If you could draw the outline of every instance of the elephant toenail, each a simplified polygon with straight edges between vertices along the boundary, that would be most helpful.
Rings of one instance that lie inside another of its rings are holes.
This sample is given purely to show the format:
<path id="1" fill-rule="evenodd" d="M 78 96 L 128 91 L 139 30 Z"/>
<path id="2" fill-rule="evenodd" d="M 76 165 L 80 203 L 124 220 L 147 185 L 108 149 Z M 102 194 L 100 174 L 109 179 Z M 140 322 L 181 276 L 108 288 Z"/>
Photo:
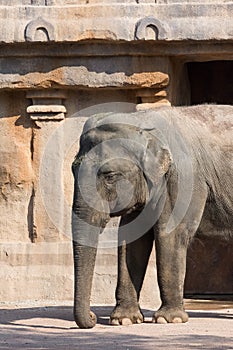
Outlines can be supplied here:
<path id="1" fill-rule="evenodd" d="M 111 319 L 110 322 L 110 324 L 115 326 L 119 326 L 120 324 L 118 319 Z"/>
<path id="2" fill-rule="evenodd" d="M 179 317 L 175 317 L 172 321 L 172 323 L 182 323 L 183 322 L 181 318 Z"/>
<path id="3" fill-rule="evenodd" d="M 123 326 L 127 326 L 132 325 L 132 321 L 128 318 L 123 318 L 122 320 L 122 324 Z"/>
<path id="4" fill-rule="evenodd" d="M 158 324 L 164 324 L 168 323 L 166 319 L 163 317 L 159 316 L 156 321 Z"/>

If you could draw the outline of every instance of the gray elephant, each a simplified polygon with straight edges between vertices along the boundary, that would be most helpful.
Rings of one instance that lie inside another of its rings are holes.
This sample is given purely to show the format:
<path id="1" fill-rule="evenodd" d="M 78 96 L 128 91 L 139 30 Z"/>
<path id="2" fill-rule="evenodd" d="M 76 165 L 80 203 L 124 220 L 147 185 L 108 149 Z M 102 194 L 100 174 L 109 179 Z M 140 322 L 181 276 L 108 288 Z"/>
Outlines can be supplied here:
<path id="1" fill-rule="evenodd" d="M 153 320 L 158 323 L 187 322 L 189 318 L 183 307 L 183 289 L 185 276 L 187 249 L 194 235 L 202 234 L 211 235 L 221 235 L 225 238 L 232 237 L 233 213 L 233 106 L 202 105 L 189 107 L 162 107 L 154 110 L 131 113 L 105 114 L 92 117 L 86 122 L 80 141 L 80 149 L 72 165 L 75 180 L 74 191 L 72 225 L 75 277 L 74 316 L 79 328 L 92 328 L 96 323 L 96 316 L 90 310 L 90 300 L 92 281 L 99 235 L 103 230 L 111 217 L 120 216 L 118 252 L 118 279 L 116 291 L 116 305 L 110 317 L 110 323 L 114 325 L 143 322 L 143 315 L 139 305 L 139 296 L 152 247 L 155 241 L 158 281 L 162 303 L 159 310 L 155 312 Z"/>

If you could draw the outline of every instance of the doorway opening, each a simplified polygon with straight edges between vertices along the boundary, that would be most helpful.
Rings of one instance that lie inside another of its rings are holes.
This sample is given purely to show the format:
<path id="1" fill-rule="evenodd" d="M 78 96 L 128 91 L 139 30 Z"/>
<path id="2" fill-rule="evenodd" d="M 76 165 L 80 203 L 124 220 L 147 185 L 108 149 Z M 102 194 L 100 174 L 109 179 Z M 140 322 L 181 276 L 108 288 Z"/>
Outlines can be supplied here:
<path id="1" fill-rule="evenodd" d="M 185 295 L 190 298 L 211 299 L 220 299 L 233 300 L 233 286 L 232 282 L 233 270 L 232 252 L 233 244 L 233 238 L 229 241 L 224 241 L 217 237 L 212 237 L 211 240 L 203 237 L 197 237 L 192 243 L 188 251 L 187 264 L 187 271 L 185 285 Z M 186 64 L 186 72 L 189 84 L 189 104 L 192 105 L 207 103 L 233 105 L 233 61 L 209 61 L 205 62 L 191 62 Z"/>
<path id="2" fill-rule="evenodd" d="M 233 105 L 233 61 L 209 61 L 205 62 L 193 62 L 187 63 L 187 70 L 190 86 L 190 104 L 192 105 L 206 103 L 224 104 L 228 104 Z"/>

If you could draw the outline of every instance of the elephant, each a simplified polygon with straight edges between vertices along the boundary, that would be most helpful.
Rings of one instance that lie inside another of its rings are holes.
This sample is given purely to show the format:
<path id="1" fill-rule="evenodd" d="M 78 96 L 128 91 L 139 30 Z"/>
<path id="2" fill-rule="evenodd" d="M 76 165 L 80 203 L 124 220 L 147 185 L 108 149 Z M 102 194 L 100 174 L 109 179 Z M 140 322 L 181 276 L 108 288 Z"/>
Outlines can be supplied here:
<path id="1" fill-rule="evenodd" d="M 92 283 L 99 236 L 112 217 L 120 217 L 118 236 L 118 274 L 116 290 L 116 305 L 110 316 L 110 325 L 121 325 L 141 323 L 144 319 L 139 303 L 140 292 L 151 252 L 155 244 L 157 274 L 161 300 L 161 306 L 154 314 L 152 321 L 156 323 L 183 323 L 188 321 L 188 315 L 185 310 L 183 301 L 186 266 L 187 250 L 194 236 L 205 235 L 210 239 L 214 235 L 227 239 L 232 238 L 233 213 L 233 106 L 205 104 L 192 106 L 166 106 L 151 110 L 122 113 L 101 113 L 90 117 L 85 123 L 81 137 L 79 150 L 72 164 L 74 179 L 74 190 L 72 214 L 72 230 L 74 269 L 74 318 L 79 328 L 91 328 L 95 326 L 97 318 L 90 308 L 90 302 Z"/>

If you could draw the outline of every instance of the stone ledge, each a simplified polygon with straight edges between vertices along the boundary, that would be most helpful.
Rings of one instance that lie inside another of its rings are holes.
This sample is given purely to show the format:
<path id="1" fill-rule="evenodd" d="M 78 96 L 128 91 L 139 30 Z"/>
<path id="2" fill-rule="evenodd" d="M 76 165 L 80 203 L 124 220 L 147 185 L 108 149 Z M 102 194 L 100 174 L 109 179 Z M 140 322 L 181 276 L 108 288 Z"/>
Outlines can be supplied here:
<path id="1" fill-rule="evenodd" d="M 92 61 L 101 57 L 108 57 L 108 58 L 125 56 L 129 57 L 144 56 L 150 56 L 163 58 L 168 56 L 179 57 L 190 57 L 191 55 L 193 61 L 197 61 L 199 55 L 214 55 L 216 60 L 221 59 L 220 57 L 227 53 L 229 61 L 233 59 L 232 45 L 233 43 L 233 36 L 232 39 L 226 40 L 211 40 L 207 41 L 203 40 L 189 40 L 181 41 L 177 40 L 171 41 L 165 41 L 141 40 L 128 42 L 126 41 L 121 41 L 117 42 L 105 40 L 92 40 L 91 45 L 89 40 L 78 41 L 74 43 L 66 42 L 51 42 L 49 43 L 35 42 L 16 43 L 12 44 L 2 43 L 1 46 L 0 58 L 7 58 L 7 61 L 14 60 L 15 58 L 24 60 L 29 58 L 38 59 L 43 58 L 43 63 L 47 60 L 56 58 L 63 59 L 65 62 L 70 59 L 82 58 L 83 57 L 92 59 Z M 31 64 L 35 61 L 31 60 Z M 64 57 L 64 51 L 66 54 Z"/>
<path id="2" fill-rule="evenodd" d="M 6 88 L 31 89 L 35 88 L 40 89 L 55 87 L 64 87 L 95 88 L 127 88 L 131 89 L 140 88 L 159 88 L 166 87 L 169 82 L 168 74 L 153 71 L 134 73 L 128 76 L 124 71 L 111 73 L 103 72 L 92 72 L 87 69 L 87 67 L 81 66 L 75 67 L 61 67 L 52 70 L 47 73 L 30 72 L 24 75 L 22 74 L 0 74 L 0 88 L 2 89 Z"/>

